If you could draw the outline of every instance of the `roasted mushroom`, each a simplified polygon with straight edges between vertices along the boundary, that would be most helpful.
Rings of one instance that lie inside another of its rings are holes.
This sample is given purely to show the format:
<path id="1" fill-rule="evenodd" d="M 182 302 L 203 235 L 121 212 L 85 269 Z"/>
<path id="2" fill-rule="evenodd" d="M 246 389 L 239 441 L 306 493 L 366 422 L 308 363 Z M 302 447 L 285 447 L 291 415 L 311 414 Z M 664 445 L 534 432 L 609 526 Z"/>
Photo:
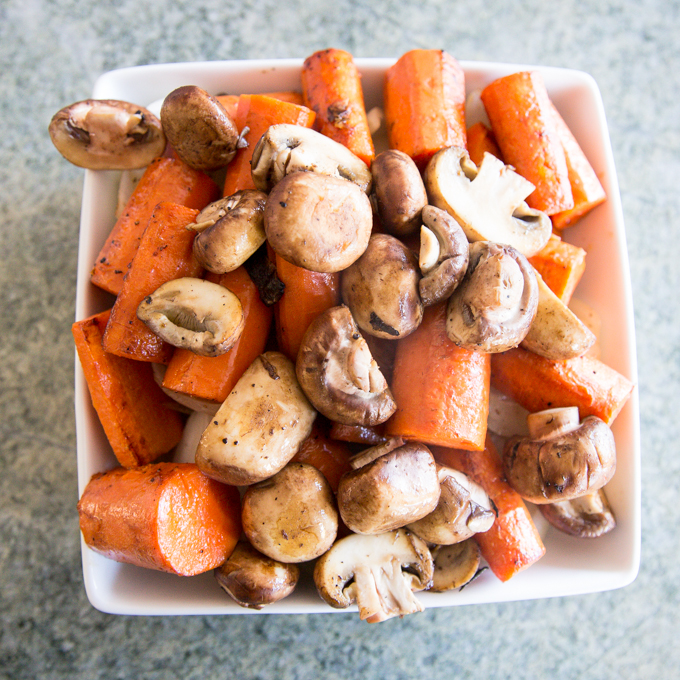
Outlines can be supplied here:
<path id="1" fill-rule="evenodd" d="M 182 347 L 204 356 L 217 356 L 229 350 L 240 336 L 245 323 L 242 306 L 238 297 L 224 286 L 201 279 L 185 277 L 164 283 L 141 302 L 137 310 L 137 317 L 162 339 L 176 347 Z"/>
<path id="2" fill-rule="evenodd" d="M 376 425 L 386 421 L 396 411 L 396 405 L 386 381 L 373 357 L 348 308 L 342 305 L 327 310 L 318 316 L 309 326 L 303 337 L 296 361 L 296 371 L 299 383 L 307 397 L 317 410 L 333 421 L 349 425 Z"/>
<path id="3" fill-rule="evenodd" d="M 419 274 L 417 260 L 411 251 L 397 238 L 388 234 L 375 234 L 371 238 L 365 251 L 357 261 L 343 271 L 341 281 L 342 300 L 349 308 L 358 326 L 368 334 L 386 339 L 400 339 L 412 333 L 422 321 L 423 307 L 418 290 Z"/>
<path id="4" fill-rule="evenodd" d="M 617 524 L 603 487 L 594 492 L 570 500 L 538 505 L 540 512 L 549 523 L 559 530 L 569 535 L 581 538 L 597 538 L 614 529 Z"/>
<path id="5" fill-rule="evenodd" d="M 413 593 L 428 588 L 432 582 L 433 562 L 429 549 L 423 541 L 406 530 L 400 530 L 373 536 L 350 535 L 337 541 L 317 562 L 314 571 L 314 581 L 321 598 L 334 608 L 346 608 L 356 602 L 359 609 L 360 618 L 371 623 L 380 622 L 396 616 L 402 617 L 407 614 L 423 611 L 423 607 Z"/>
<path id="6" fill-rule="evenodd" d="M 478 574 L 481 554 L 478 546 L 474 539 L 468 539 L 455 544 L 436 546 L 431 550 L 434 561 L 434 569 L 432 585 L 429 590 L 433 592 L 443 592 L 457 588 L 461 588 L 472 580 Z"/>
<path id="7" fill-rule="evenodd" d="M 502 352 L 519 345 L 526 335 L 536 314 L 538 302 L 538 290 L 534 269 L 523 255 L 510 246 L 480 241 L 470 244 L 470 259 L 465 276 L 448 301 L 446 333 L 451 341 L 462 347 L 490 353 Z"/>
<path id="8" fill-rule="evenodd" d="M 166 139 L 159 119 L 146 109 L 126 101 L 87 99 L 63 108 L 53 116 L 49 126 L 49 133 L 54 145 L 64 158 L 77 166 L 90 169 L 119 170 L 142 168 L 165 151 Z"/>

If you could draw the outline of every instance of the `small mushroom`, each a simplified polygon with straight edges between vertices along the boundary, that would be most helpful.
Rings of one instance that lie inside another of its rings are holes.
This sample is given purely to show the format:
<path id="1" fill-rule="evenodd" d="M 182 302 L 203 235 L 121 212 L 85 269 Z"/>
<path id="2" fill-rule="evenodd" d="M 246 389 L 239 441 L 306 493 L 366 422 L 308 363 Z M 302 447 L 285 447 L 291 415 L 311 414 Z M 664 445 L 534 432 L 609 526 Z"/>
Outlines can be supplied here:
<path id="1" fill-rule="evenodd" d="M 428 588 L 431 584 L 433 573 L 433 560 L 427 545 L 420 539 L 406 530 L 400 530 L 373 536 L 350 535 L 337 541 L 317 562 L 314 571 L 314 581 L 321 598 L 332 607 L 343 609 L 356 602 L 361 619 L 371 623 L 380 622 L 396 616 L 402 617 L 407 614 L 423 611 L 423 606 L 412 593 Z"/>
<path id="2" fill-rule="evenodd" d="M 462 587 L 473 580 L 478 573 L 481 555 L 479 547 L 473 539 L 468 539 L 455 544 L 436 546 L 431 550 L 434 561 L 433 583 L 429 590 L 433 592 L 443 592 Z"/>
<path id="3" fill-rule="evenodd" d="M 323 474 L 313 466 L 302 463 L 290 463 L 272 477 L 247 488 L 242 500 L 242 523 L 244 532 L 253 546 L 268 557 L 286 563 L 295 563 L 309 561 L 320 556 L 332 546 L 337 536 L 338 518 L 333 491 Z"/>
<path id="4" fill-rule="evenodd" d="M 259 610 L 288 596 L 295 590 L 299 577 L 299 567 L 294 564 L 286 564 L 268 557 L 259 552 L 246 541 L 239 541 L 231 555 L 224 564 L 214 571 L 215 577 L 221 588 L 240 606 Z"/>
<path id="5" fill-rule="evenodd" d="M 422 322 L 423 307 L 418 288 L 420 276 L 416 259 L 412 252 L 397 238 L 388 234 L 374 234 L 370 239 L 365 251 L 357 261 L 342 272 L 341 289 L 343 301 L 349 308 L 359 328 L 371 335 L 386 339 L 400 339 L 412 333 Z"/>
<path id="6" fill-rule="evenodd" d="M 408 442 L 361 467 L 345 473 L 340 480 L 337 493 L 338 507 L 343 521 L 350 530 L 359 534 L 377 534 L 403 527 L 431 513 L 436 507 L 440 497 L 440 488 L 435 461 L 429 449 L 424 444 Z"/>
<path id="7" fill-rule="evenodd" d="M 348 308 L 342 305 L 327 310 L 318 316 L 310 325 L 305 333 L 297 356 L 296 371 L 300 386 L 316 409 L 331 420 L 348 425 L 376 425 L 386 421 L 396 411 L 396 405 L 385 379 L 373 357 Z"/>
<path id="8" fill-rule="evenodd" d="M 205 280 L 189 277 L 184 277 L 164 283 L 140 303 L 137 310 L 137 315 L 154 333 L 173 346 L 185 348 L 203 356 L 217 356 L 229 350 L 240 336 L 244 326 L 244 314 L 239 298 L 225 287 Z"/>
<path id="9" fill-rule="evenodd" d="M 297 125 L 287 124 L 271 125 L 254 148 L 251 165 L 252 178 L 256 188 L 267 193 L 287 175 L 296 172 L 313 172 L 349 181 L 355 184 L 366 194 L 370 191 L 372 180 L 371 172 L 366 164 L 346 147 L 338 142 L 312 129 Z"/>
<path id="10" fill-rule="evenodd" d="M 274 251 L 288 262 L 312 271 L 330 273 L 344 270 L 360 257 L 368 245 L 373 223 L 372 209 L 368 197 L 357 185 L 342 179 L 308 172 L 297 172 L 287 176 L 275 185 L 268 197 L 265 208 L 265 230 L 268 241 Z"/>
<path id="11" fill-rule="evenodd" d="M 504 444 L 503 461 L 507 481 L 524 499 L 537 504 L 542 504 L 570 500 L 593 492 L 604 486 L 613 476 L 616 465 L 616 457 L 614 437 L 609 427 L 600 419 L 594 416 L 588 416 L 579 423 L 578 411 L 575 407 L 567 409 L 551 409 L 532 414 L 527 419 L 530 435 L 526 437 L 512 437 Z"/>
<path id="12" fill-rule="evenodd" d="M 546 520 L 553 526 L 564 533 L 581 538 L 597 538 L 614 529 L 617 524 L 603 487 L 594 492 L 570 500 L 538 505 L 539 510 Z"/>
<path id="13" fill-rule="evenodd" d="M 162 124 L 167 137 L 180 159 L 192 168 L 203 171 L 212 171 L 226 166 L 233 158 L 236 152 L 243 144 L 234 121 L 217 99 L 204 90 L 196 86 L 183 86 L 172 91 L 164 100 L 160 111 Z"/>
<path id="14" fill-rule="evenodd" d="M 398 236 L 405 236 L 415 232 L 421 224 L 421 211 L 427 204 L 427 195 L 421 175 L 414 161 L 404 152 L 394 149 L 390 149 L 377 155 L 370 166 L 373 178 L 375 203 L 382 227 L 389 233 Z"/>
<path id="15" fill-rule="evenodd" d="M 430 203 L 446 211 L 455 218 L 463 229 L 469 241 L 490 241 L 510 245 L 527 257 L 534 255 L 546 244 L 552 232 L 551 220 L 545 213 L 529 208 L 524 200 L 534 190 L 535 186 L 488 152 L 478 168 L 463 147 L 449 147 L 436 153 L 429 162 L 425 174 L 425 181 Z"/>
<path id="16" fill-rule="evenodd" d="M 266 239 L 264 228 L 264 208 L 267 194 L 252 190 L 243 190 L 210 204 L 197 215 L 195 224 L 189 227 L 199 232 L 193 242 L 193 253 L 198 262 L 208 271 L 219 274 L 231 272 L 240 266 L 263 245 Z"/>
<path id="17" fill-rule="evenodd" d="M 422 275 L 419 284 L 420 297 L 424 306 L 430 306 L 450 297 L 465 275 L 469 260 L 469 243 L 462 229 L 450 215 L 441 209 L 428 205 L 423 208 L 419 258 L 419 265 Z"/>
<path id="18" fill-rule="evenodd" d="M 165 151 L 166 139 L 159 119 L 145 108 L 125 101 L 87 99 L 63 108 L 54 115 L 49 126 L 49 133 L 54 145 L 64 158 L 77 166 L 90 169 L 119 170 L 142 168 Z"/>
<path id="19" fill-rule="evenodd" d="M 465 277 L 449 299 L 446 328 L 449 339 L 461 347 L 490 353 L 506 351 L 519 345 L 526 335 L 536 314 L 538 302 L 538 290 L 534 269 L 523 255 L 510 246 L 479 241 L 470 245 L 470 258 Z"/>

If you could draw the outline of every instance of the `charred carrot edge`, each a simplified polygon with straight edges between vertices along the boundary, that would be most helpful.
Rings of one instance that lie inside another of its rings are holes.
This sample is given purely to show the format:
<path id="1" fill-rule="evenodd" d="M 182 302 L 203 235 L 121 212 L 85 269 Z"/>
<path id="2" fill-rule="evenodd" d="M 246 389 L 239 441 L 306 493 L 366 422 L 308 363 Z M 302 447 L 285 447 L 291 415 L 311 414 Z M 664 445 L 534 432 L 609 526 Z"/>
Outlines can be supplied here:
<path id="1" fill-rule="evenodd" d="M 91 274 L 91 280 L 93 284 L 115 295 L 122 289 L 123 279 L 136 252 L 143 232 L 156 205 L 163 200 L 195 209 L 200 210 L 219 197 L 219 189 L 210 177 L 191 168 L 178 159 L 163 157 L 155 160 L 149 165 L 130 198 L 123 213 L 115 224 L 105 244 L 99 254 Z"/>
<path id="2" fill-rule="evenodd" d="M 492 355 L 491 364 L 491 383 L 493 387 L 514 400 L 530 412 L 535 412 L 551 408 L 577 406 L 581 418 L 591 415 L 597 416 L 608 424 L 612 423 L 631 395 L 634 385 L 625 377 L 599 360 L 584 356 L 564 361 L 552 361 L 521 348 L 516 348 L 509 351 Z"/>
<path id="3" fill-rule="evenodd" d="M 373 446 L 386 441 L 387 437 L 383 433 L 384 429 L 383 425 L 371 426 L 346 425 L 340 423 L 332 422 L 329 436 L 333 439 L 350 443 L 363 444 L 369 446 Z"/>
<path id="4" fill-rule="evenodd" d="M 433 447 L 432 452 L 438 462 L 463 472 L 480 485 L 486 492 L 497 508 L 498 513 L 493 525 L 487 532 L 475 534 L 474 538 L 480 547 L 480 551 L 492 571 L 503 583 L 520 571 L 532 565 L 545 554 L 545 547 L 523 500 L 505 481 L 500 458 L 490 438 L 487 436 L 486 445 L 483 451 L 473 452 Z"/>
<path id="5" fill-rule="evenodd" d="M 167 364 L 175 349 L 150 330 L 137 316 L 137 308 L 144 298 L 152 293 L 162 284 L 181 277 L 198 277 L 204 270 L 194 257 L 192 249 L 195 233 L 185 228 L 194 221 L 199 211 L 163 201 L 156 206 L 142 237 L 130 269 L 124 279 L 122 288 L 113 307 L 103 340 L 104 348 L 107 352 L 141 361 L 148 361 Z"/>
<path id="6" fill-rule="evenodd" d="M 573 224 L 595 207 L 603 203 L 606 199 L 606 194 L 598 177 L 582 149 L 564 120 L 551 102 L 552 111 L 559 138 L 565 153 L 569 179 L 574 200 L 574 208 L 555 214 L 551 217 L 554 229 L 561 230 Z"/>
<path id="7" fill-rule="evenodd" d="M 302 93 L 295 91 L 277 91 L 273 92 L 262 93 L 264 96 L 268 96 L 278 100 L 304 106 L 304 101 Z M 240 95 L 227 95 L 218 95 L 215 97 L 222 105 L 230 116 L 236 121 L 236 118 Z"/>
<path id="8" fill-rule="evenodd" d="M 530 207 L 543 211 L 550 215 L 573 208 L 574 204 L 564 149 L 557 131 L 550 100 L 540 73 L 531 71 L 515 73 L 496 80 L 483 89 L 481 97 L 505 163 L 512 165 L 518 173 L 534 184 L 535 189 L 526 200 Z"/>
<path id="9" fill-rule="evenodd" d="M 276 332 L 280 350 L 294 362 L 305 332 L 312 321 L 324 311 L 338 304 L 340 299 L 340 276 L 337 272 L 329 274 L 314 272 L 295 266 L 276 254 L 276 266 L 278 278 L 286 285 L 283 294 L 275 307 Z"/>
<path id="10" fill-rule="evenodd" d="M 446 302 L 426 308 L 421 325 L 411 334 L 398 342 L 391 388 L 398 410 L 385 424 L 385 434 L 428 444 L 475 450 L 483 450 L 486 433 L 489 402 L 490 359 L 488 354 L 468 350 L 457 346 L 446 336 Z"/>
<path id="11" fill-rule="evenodd" d="M 129 468 L 148 464 L 169 451 L 180 441 L 183 429 L 182 419 L 177 412 L 168 407 L 171 400 L 163 393 L 154 380 L 151 365 L 116 356 L 105 352 L 102 345 L 102 337 L 110 315 L 110 309 L 72 324 L 72 331 L 77 352 L 88 387 L 92 402 L 114 454 L 121 466 Z"/>
<path id="12" fill-rule="evenodd" d="M 390 148 L 401 150 L 410 156 L 422 171 L 430 159 L 440 149 L 450 146 L 466 146 L 465 105 L 465 78 L 463 70 L 454 58 L 442 50 L 413 50 L 406 53 L 392 66 L 387 70 L 384 85 L 384 105 L 385 121 Z"/>
<path id="13" fill-rule="evenodd" d="M 184 576 L 190 576 L 208 571 L 222 564 L 231 554 L 241 532 L 239 492 L 237 488 L 221 484 L 203 475 L 195 464 L 157 463 L 133 470 L 118 468 L 92 476 L 78 504 L 80 527 L 86 543 L 93 550 L 113 560 Z"/>
<path id="14" fill-rule="evenodd" d="M 475 164 L 479 166 L 483 159 L 485 153 L 489 153 L 502 160 L 502 155 L 494 136 L 493 132 L 483 122 L 478 122 L 467 129 L 467 148 L 470 158 Z"/>
<path id="15" fill-rule="evenodd" d="M 559 236 L 553 234 L 544 248 L 535 255 L 529 258 L 529 262 L 534 266 L 550 289 L 567 305 L 585 270 L 586 264 L 586 251 L 579 247 L 563 241 Z"/>
<path id="16" fill-rule="evenodd" d="M 304 62 L 301 74 L 304 101 L 305 105 L 316 113 L 314 129 L 342 144 L 369 165 L 375 156 L 375 151 L 367 119 L 361 82 L 361 76 L 350 53 L 337 49 L 327 49 L 313 53 Z"/>
<path id="17" fill-rule="evenodd" d="M 225 353 L 216 357 L 203 357 L 185 349 L 176 349 L 168 365 L 163 382 L 165 388 L 200 398 L 220 402 L 225 400 L 244 371 L 265 350 L 273 315 L 272 309 L 262 303 L 257 288 L 243 267 L 223 275 L 209 274 L 206 278 L 227 288 L 237 295 L 242 305 L 245 321 L 241 335 L 234 345 Z"/>
<path id="18" fill-rule="evenodd" d="M 223 192 L 223 196 L 229 196 L 237 191 L 255 188 L 251 174 L 251 160 L 255 146 L 261 137 L 271 125 L 283 123 L 312 127 L 315 116 L 314 112 L 304 106 L 282 101 L 273 97 L 264 95 L 240 95 L 235 121 L 237 127 L 241 132 L 247 127 L 248 131 L 244 136 L 247 146 L 237 151 L 236 155 L 227 168 Z"/>

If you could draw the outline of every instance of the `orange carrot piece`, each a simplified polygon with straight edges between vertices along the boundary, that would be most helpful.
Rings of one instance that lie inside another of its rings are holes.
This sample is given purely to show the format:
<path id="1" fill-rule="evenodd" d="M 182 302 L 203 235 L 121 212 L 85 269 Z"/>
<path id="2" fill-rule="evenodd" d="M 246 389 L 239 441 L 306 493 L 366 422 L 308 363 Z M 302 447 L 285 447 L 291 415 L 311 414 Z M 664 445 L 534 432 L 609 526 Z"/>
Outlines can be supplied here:
<path id="1" fill-rule="evenodd" d="M 574 203 L 564 150 L 557 131 L 550 100 L 541 75 L 537 72 L 518 72 L 494 81 L 481 92 L 481 98 L 491 123 L 492 128 L 505 162 L 515 168 L 518 173 L 534 184 L 535 189 L 526 200 L 529 206 L 551 215 L 574 207 Z"/>
<path id="2" fill-rule="evenodd" d="M 625 377 L 600 361 L 586 356 L 563 361 L 552 361 L 521 348 L 516 348 L 509 351 L 492 355 L 491 366 L 491 383 L 493 387 L 514 400 L 530 412 L 535 412 L 551 408 L 578 406 L 581 419 L 592 414 L 608 424 L 612 423 L 631 395 L 634 385 Z"/>
<path id="3" fill-rule="evenodd" d="M 468 350 L 457 346 L 446 336 L 446 302 L 426 308 L 422 323 L 415 332 L 398 341 L 392 385 L 392 392 L 397 404 L 397 412 L 386 422 L 385 434 L 428 444 L 475 450 L 483 449 L 486 435 L 490 385 L 490 359 L 488 354 Z"/>
<path id="4" fill-rule="evenodd" d="M 345 425 L 334 421 L 331 426 L 330 433 L 331 439 L 352 443 L 363 444 L 369 446 L 373 446 L 383 442 L 387 439 L 383 433 L 384 428 L 383 425 L 371 426 Z"/>
<path id="5" fill-rule="evenodd" d="M 502 160 L 502 155 L 499 148 L 492 130 L 487 127 L 484 123 L 478 122 L 467 129 L 467 148 L 470 158 L 475 164 L 479 166 L 483 159 L 485 153 L 489 153 Z"/>
<path id="6" fill-rule="evenodd" d="M 72 331 L 77 352 L 88 387 L 93 405 L 115 456 L 122 467 L 130 468 L 148 464 L 169 451 L 180 441 L 183 430 L 183 421 L 177 412 L 168 407 L 171 401 L 162 391 L 155 382 L 150 364 L 116 356 L 105 352 L 102 345 L 102 337 L 110 315 L 110 309 L 72 324 Z"/>
<path id="7" fill-rule="evenodd" d="M 301 75 L 304 101 L 305 105 L 316 113 L 314 129 L 342 144 L 369 165 L 375 156 L 375 151 L 367 119 L 361 82 L 361 76 L 350 53 L 337 49 L 326 49 L 313 54 L 304 61 Z"/>
<path id="8" fill-rule="evenodd" d="M 194 221 L 199 211 L 173 203 L 163 202 L 156 206 L 142 237 L 131 267 L 125 277 L 121 291 L 116 300 L 103 339 L 104 347 L 107 352 L 141 361 L 150 361 L 158 363 L 167 363 L 175 349 L 150 330 L 137 316 L 137 308 L 144 298 L 168 281 L 186 276 L 193 277 L 200 276 L 203 270 L 193 255 L 192 247 L 195 233 L 185 228 Z"/>
<path id="9" fill-rule="evenodd" d="M 466 98 L 464 73 L 457 60 L 442 50 L 413 50 L 406 53 L 387 71 L 384 86 L 384 110 L 389 146 L 402 151 L 409 155 L 422 171 L 430 159 L 440 149 L 450 146 L 466 146 L 465 105 Z"/>
<path id="10" fill-rule="evenodd" d="M 157 463 L 133 470 L 118 468 L 94 475 L 86 487 L 78 504 L 81 531 L 86 543 L 92 550 L 113 560 L 184 576 L 190 576 L 209 571 L 225 562 L 234 548 L 241 532 L 239 489 L 215 481 L 204 475 L 195 464 Z"/>
<path id="11" fill-rule="evenodd" d="M 433 447 L 432 452 L 438 462 L 463 472 L 484 489 L 496 506 L 498 513 L 493 525 L 487 532 L 475 534 L 474 537 L 480 548 L 480 552 L 495 575 L 504 582 L 520 571 L 532 565 L 545 554 L 545 547 L 523 500 L 505 480 L 501 460 L 490 438 L 487 437 L 485 450 L 474 452 Z"/>
<path id="12" fill-rule="evenodd" d="M 237 127 L 241 132 L 246 126 L 249 130 L 243 137 L 248 143 L 247 147 L 238 150 L 234 158 L 227 167 L 223 195 L 228 196 L 240 190 L 255 189 L 251 174 L 251 161 L 254 148 L 261 137 L 271 125 L 283 123 L 312 127 L 315 116 L 314 112 L 304 106 L 282 101 L 266 95 L 240 95 L 235 121 Z"/>
<path id="13" fill-rule="evenodd" d="M 168 365 L 164 378 L 163 387 L 178 392 L 220 403 L 225 400 L 245 370 L 265 349 L 273 314 L 272 309 L 262 303 L 257 288 L 243 267 L 222 275 L 208 274 L 207 279 L 223 286 L 236 294 L 242 305 L 245 321 L 241 335 L 234 345 L 225 353 L 216 357 L 204 357 L 185 349 L 176 349 Z"/>
<path id="14" fill-rule="evenodd" d="M 554 233 L 544 248 L 535 255 L 529 258 L 529 262 L 534 266 L 550 289 L 557 295 L 564 304 L 568 304 L 585 270 L 586 250 L 564 241 Z"/>
<path id="15" fill-rule="evenodd" d="M 574 200 L 574 208 L 551 216 L 554 229 L 561 230 L 573 224 L 592 209 L 606 201 L 606 194 L 598 177 L 579 144 L 564 120 L 551 102 L 552 111 L 559 138 L 565 153 L 569 179 Z"/>
<path id="16" fill-rule="evenodd" d="M 304 100 L 302 94 L 296 91 L 277 91 L 273 92 L 262 93 L 265 95 L 282 101 L 304 106 Z M 222 105 L 230 116 L 236 121 L 236 118 L 240 95 L 226 95 L 218 95 L 215 97 Z"/>
<path id="17" fill-rule="evenodd" d="M 336 306 L 340 300 L 340 273 L 329 274 L 314 272 L 295 266 L 276 254 L 276 266 L 278 278 L 286 285 L 283 294 L 275 307 L 276 332 L 280 350 L 294 362 L 305 332 L 312 321 L 320 314 L 331 307 Z"/>
<path id="18" fill-rule="evenodd" d="M 121 291 L 124 276 L 127 272 L 136 252 L 143 232 L 156 205 L 163 200 L 200 210 L 219 197 L 219 189 L 210 177 L 191 168 L 178 159 L 163 157 L 155 160 L 149 165 L 130 198 L 123 213 L 117 221 L 99 255 L 92 271 L 91 280 L 93 284 L 116 295 Z"/>

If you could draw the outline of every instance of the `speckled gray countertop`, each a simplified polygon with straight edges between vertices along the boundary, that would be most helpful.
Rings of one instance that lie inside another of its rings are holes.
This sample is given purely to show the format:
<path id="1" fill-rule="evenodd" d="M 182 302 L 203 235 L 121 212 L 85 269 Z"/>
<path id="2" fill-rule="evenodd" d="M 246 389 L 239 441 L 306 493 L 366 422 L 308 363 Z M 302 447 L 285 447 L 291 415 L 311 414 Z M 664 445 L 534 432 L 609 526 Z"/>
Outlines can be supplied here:
<path id="1" fill-rule="evenodd" d="M 528 2 L 489 2 L 316 0 L 245 2 L 202 0 L 149 3 L 127 0 L 100 4 L 59 0 L 4 0 L 0 5 L 0 413 L 0 678 L 278 678 L 442 678 L 676 678 L 680 664 L 677 636 L 680 570 L 678 563 L 679 476 L 680 269 L 675 238 L 680 235 L 680 70 L 677 64 L 680 6 L 676 0 Z M 600 594 L 549 600 L 435 610 L 374 626 L 361 623 L 356 615 L 156 618 L 107 616 L 90 607 L 82 583 L 78 526 L 73 391 L 73 348 L 70 331 L 73 316 L 82 172 L 61 159 L 52 148 L 45 130 L 52 114 L 66 104 L 89 96 L 96 78 L 106 70 L 143 63 L 267 57 L 303 57 L 329 45 L 345 49 L 359 57 L 399 55 L 415 47 L 440 47 L 460 59 L 553 65 L 591 72 L 602 91 L 620 184 L 632 274 L 638 349 L 642 450 L 642 562 L 638 578 L 627 588 Z"/>

